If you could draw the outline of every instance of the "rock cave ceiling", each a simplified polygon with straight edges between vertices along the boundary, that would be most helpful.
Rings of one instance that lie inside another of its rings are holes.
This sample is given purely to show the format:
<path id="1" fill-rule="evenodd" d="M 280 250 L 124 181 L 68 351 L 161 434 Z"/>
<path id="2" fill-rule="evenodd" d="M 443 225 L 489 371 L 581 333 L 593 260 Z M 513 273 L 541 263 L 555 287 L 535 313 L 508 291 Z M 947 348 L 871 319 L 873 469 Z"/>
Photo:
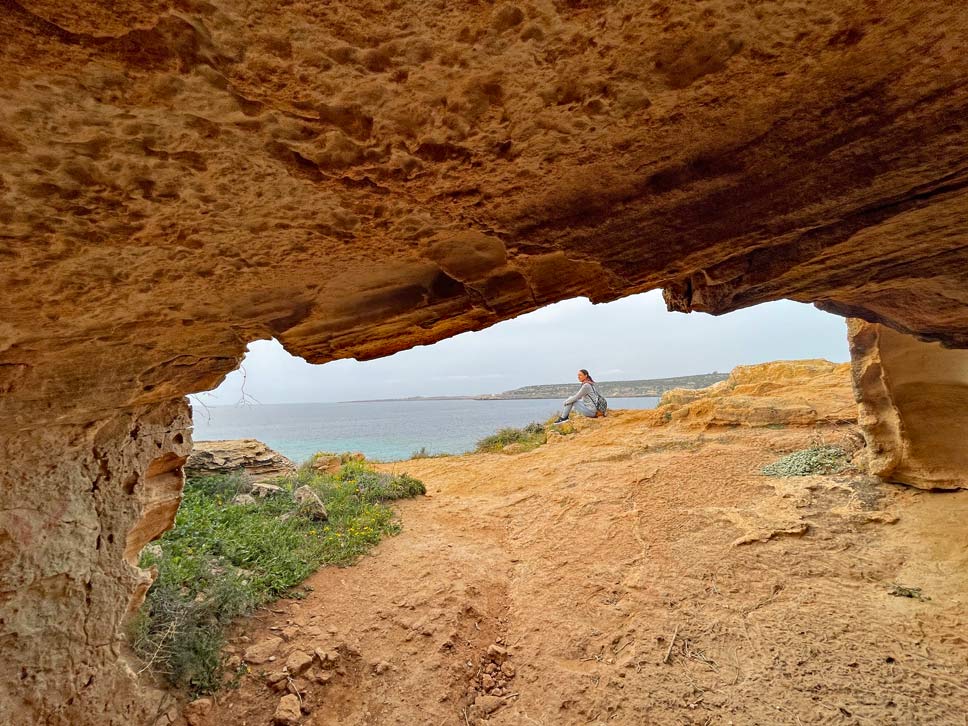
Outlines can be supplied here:
<path id="1" fill-rule="evenodd" d="M 162 698 L 137 682 L 120 649 L 125 614 L 137 610 L 154 575 L 131 564 L 143 544 L 170 526 L 181 495 L 181 467 L 190 451 L 190 411 L 182 394 L 211 388 L 240 361 L 248 341 L 275 336 L 291 352 L 318 363 L 341 357 L 373 358 L 484 326 L 558 300 L 585 294 L 596 302 L 663 287 L 669 308 L 719 313 L 785 296 L 956 348 L 968 348 L 968 16 L 961 3 L 828 0 L 541 1 L 528 2 L 123 0 L 111 3 L 0 0 L 0 457 L 0 602 L 0 698 L 26 724 L 144 723 Z M 853 329 L 855 387 L 875 473 L 919 486 L 964 487 L 964 427 L 965 354 L 857 323 Z"/>
<path id="2" fill-rule="evenodd" d="M 316 363 L 347 356 L 371 358 L 481 327 L 557 300 L 584 294 L 599 302 L 662 286 L 670 309 L 720 313 L 780 297 L 812 302 L 827 310 L 879 322 L 949 346 L 968 347 L 968 51 L 968 16 L 958 3 L 753 2 L 209 2 L 152 0 L 103 4 L 0 0 L 0 365 L 0 411 L 6 424 L 21 427 L 45 420 L 74 421 L 211 387 L 238 363 L 248 341 L 275 335 L 292 352 Z"/>

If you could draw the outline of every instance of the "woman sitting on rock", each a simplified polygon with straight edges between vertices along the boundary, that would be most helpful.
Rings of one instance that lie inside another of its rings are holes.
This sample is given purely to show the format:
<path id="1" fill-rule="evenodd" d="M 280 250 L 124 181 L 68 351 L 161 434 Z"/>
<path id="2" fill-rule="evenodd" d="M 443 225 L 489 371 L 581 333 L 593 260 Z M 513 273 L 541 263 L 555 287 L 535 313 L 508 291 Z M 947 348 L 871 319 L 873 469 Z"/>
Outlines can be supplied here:
<path id="1" fill-rule="evenodd" d="M 577 375 L 581 385 L 578 391 L 572 396 L 564 401 L 564 406 L 558 419 L 554 421 L 553 426 L 568 421 L 573 406 L 581 415 L 592 418 L 598 416 L 598 401 L 601 396 L 595 388 L 593 379 L 586 369 L 580 369 Z"/>

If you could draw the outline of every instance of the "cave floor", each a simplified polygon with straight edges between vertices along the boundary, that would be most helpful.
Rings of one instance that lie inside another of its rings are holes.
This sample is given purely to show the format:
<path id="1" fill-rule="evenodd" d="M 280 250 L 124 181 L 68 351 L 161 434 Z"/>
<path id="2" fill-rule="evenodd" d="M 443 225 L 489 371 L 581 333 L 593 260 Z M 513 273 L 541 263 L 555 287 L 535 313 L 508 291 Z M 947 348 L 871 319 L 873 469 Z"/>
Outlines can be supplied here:
<path id="1" fill-rule="evenodd" d="M 252 666 L 238 688 L 221 692 L 209 721 L 250 726 L 269 724 L 283 693 L 267 683 L 294 650 L 331 656 L 324 669 L 318 663 L 291 683 L 304 707 L 303 724 L 545 724 L 967 724 L 968 682 L 968 492 L 930 493 L 880 483 L 856 474 L 775 479 L 758 473 L 763 465 L 818 440 L 814 429 L 728 429 L 701 433 L 676 427 L 650 428 L 645 414 L 621 412 L 528 453 L 470 455 L 385 464 L 386 470 L 406 471 L 424 480 L 429 496 L 397 506 L 404 530 L 351 568 L 324 568 L 306 582 L 313 590 L 302 600 L 281 600 L 240 624 L 232 639 L 235 654 L 274 637 L 282 638 L 274 661 Z M 844 426 L 819 433 L 828 444 L 851 436 L 853 429 Z"/>

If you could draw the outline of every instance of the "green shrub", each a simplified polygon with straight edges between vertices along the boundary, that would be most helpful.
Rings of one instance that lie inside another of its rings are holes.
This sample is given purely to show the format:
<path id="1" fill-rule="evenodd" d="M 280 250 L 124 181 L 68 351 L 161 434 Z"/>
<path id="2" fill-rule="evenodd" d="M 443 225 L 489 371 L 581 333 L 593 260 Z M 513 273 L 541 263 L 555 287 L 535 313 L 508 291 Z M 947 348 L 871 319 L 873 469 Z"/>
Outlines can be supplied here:
<path id="1" fill-rule="evenodd" d="M 769 476 L 780 477 L 787 477 L 837 473 L 845 469 L 847 464 L 847 455 L 840 447 L 825 445 L 818 445 L 810 448 L 794 452 L 762 468 L 762 473 Z"/>
<path id="2" fill-rule="evenodd" d="M 354 483 L 360 495 L 372 501 L 386 501 L 426 494 L 426 490 L 422 482 L 406 474 L 394 475 L 374 471 L 356 462 L 343 464 L 338 475 L 341 481 Z"/>
<path id="3" fill-rule="evenodd" d="M 542 434 L 545 432 L 545 428 L 543 424 L 536 422 L 532 422 L 523 427 L 522 431 L 525 435 L 530 436 L 534 436 Z"/>
<path id="4" fill-rule="evenodd" d="M 523 450 L 531 450 L 543 444 L 547 441 L 545 426 L 537 422 L 533 422 L 520 429 L 508 427 L 501 429 L 497 432 L 478 441 L 476 451 L 486 453 L 494 453 L 502 450 L 510 444 L 521 444 Z"/>
<path id="5" fill-rule="evenodd" d="M 451 456 L 450 453 L 445 452 L 431 453 L 424 445 L 421 448 L 412 452 L 409 458 L 411 459 L 434 458 L 442 458 Z"/>
<path id="6" fill-rule="evenodd" d="M 167 676 L 171 683 L 195 696 L 217 690 L 225 680 L 220 657 L 225 627 L 235 618 L 272 599 L 288 593 L 323 564 L 348 565 L 386 536 L 400 530 L 384 501 L 426 493 L 423 483 L 411 477 L 380 474 L 361 462 L 346 463 L 335 477 L 312 472 L 304 466 L 294 478 L 276 480 L 286 494 L 258 500 L 255 505 L 234 505 L 231 498 L 246 487 L 243 478 L 236 476 L 189 479 L 173 530 L 166 533 L 157 546 L 144 550 L 141 567 L 157 566 L 159 574 L 138 617 L 130 624 L 129 639 L 134 649 L 151 669 Z M 328 522 L 315 521 L 294 502 L 291 492 L 298 486 L 309 485 L 327 506 Z"/>

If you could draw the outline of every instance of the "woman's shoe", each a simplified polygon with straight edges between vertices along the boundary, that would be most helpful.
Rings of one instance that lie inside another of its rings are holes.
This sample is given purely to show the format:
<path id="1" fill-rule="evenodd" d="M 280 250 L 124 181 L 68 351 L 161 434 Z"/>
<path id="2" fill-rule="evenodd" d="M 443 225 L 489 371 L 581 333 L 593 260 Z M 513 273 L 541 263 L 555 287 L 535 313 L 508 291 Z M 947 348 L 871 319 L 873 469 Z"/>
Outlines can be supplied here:
<path id="1" fill-rule="evenodd" d="M 567 417 L 560 417 L 553 422 L 552 421 L 552 425 L 558 425 L 564 423 L 565 423 L 570 419 Z"/>

